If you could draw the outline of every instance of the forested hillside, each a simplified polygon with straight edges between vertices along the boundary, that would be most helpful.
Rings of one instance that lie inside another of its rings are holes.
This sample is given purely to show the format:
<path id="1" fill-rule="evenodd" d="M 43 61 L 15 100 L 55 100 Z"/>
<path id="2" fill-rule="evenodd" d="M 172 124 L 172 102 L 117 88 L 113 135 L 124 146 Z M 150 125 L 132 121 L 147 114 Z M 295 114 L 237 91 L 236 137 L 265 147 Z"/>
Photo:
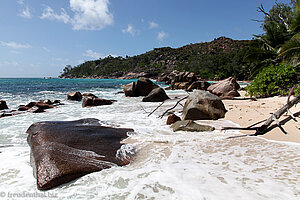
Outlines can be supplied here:
<path id="1" fill-rule="evenodd" d="M 210 42 L 199 43 L 187 45 L 179 48 L 172 48 L 168 47 L 158 48 L 140 55 L 129 57 L 113 57 L 109 56 L 105 58 L 86 62 L 74 67 L 69 66 L 65 67 L 61 77 L 68 78 L 78 78 L 83 77 L 104 78 L 108 77 L 113 78 L 119 77 L 131 72 L 136 73 L 147 72 L 151 77 L 155 77 L 159 74 L 164 72 L 168 73 L 174 70 L 184 71 L 190 71 L 195 73 L 205 79 L 221 79 L 233 76 L 240 80 L 248 79 L 250 72 L 248 65 L 244 61 L 245 54 L 247 53 L 249 45 L 249 41 L 245 40 L 241 41 L 224 37 L 220 37 Z"/>

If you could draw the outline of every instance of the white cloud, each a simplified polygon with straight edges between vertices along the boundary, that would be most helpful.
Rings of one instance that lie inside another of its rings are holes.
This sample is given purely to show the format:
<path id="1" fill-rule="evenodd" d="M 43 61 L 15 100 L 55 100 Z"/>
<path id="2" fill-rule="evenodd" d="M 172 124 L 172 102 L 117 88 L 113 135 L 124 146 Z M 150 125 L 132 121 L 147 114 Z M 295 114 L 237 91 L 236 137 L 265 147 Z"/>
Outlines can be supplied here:
<path id="1" fill-rule="evenodd" d="M 83 55 L 84 56 L 89 57 L 93 59 L 98 59 L 104 57 L 104 55 L 100 53 L 95 52 L 89 49 L 88 51 L 87 49 Z"/>
<path id="2" fill-rule="evenodd" d="M 47 52 L 51 52 L 51 50 L 45 47 L 43 47 L 43 50 Z"/>
<path id="3" fill-rule="evenodd" d="M 158 27 L 158 24 L 154 22 L 149 22 L 149 29 L 153 29 Z"/>
<path id="4" fill-rule="evenodd" d="M 53 60 L 61 62 L 68 62 L 70 60 L 66 58 L 53 58 Z"/>
<path id="5" fill-rule="evenodd" d="M 28 44 L 22 44 L 14 42 L 8 42 L 0 41 L 0 45 L 6 47 L 8 47 L 16 49 L 26 48 L 30 48 L 32 47 Z"/>
<path id="6" fill-rule="evenodd" d="M 30 10 L 28 6 L 26 6 L 21 12 L 20 14 L 19 12 L 19 16 L 23 17 L 24 18 L 28 18 L 28 19 L 32 18 L 32 15 Z"/>
<path id="7" fill-rule="evenodd" d="M 62 8 L 60 14 L 55 13 L 52 8 L 48 6 L 45 10 L 44 8 L 41 19 L 46 19 L 62 21 L 65 23 L 71 23 L 74 30 L 100 30 L 109 25 L 113 24 L 113 16 L 110 12 L 108 8 L 109 0 L 70 0 L 70 9 L 74 12 L 74 16 L 72 17 L 66 13 L 66 11 Z"/>
<path id="8" fill-rule="evenodd" d="M 162 31 L 158 33 L 157 37 L 158 41 L 162 42 L 168 35 L 166 34 L 168 33 L 166 33 Z"/>
<path id="9" fill-rule="evenodd" d="M 137 30 L 130 24 L 128 24 L 127 28 L 122 30 L 123 33 L 128 33 L 132 35 L 133 36 L 139 31 Z"/>
<path id="10" fill-rule="evenodd" d="M 113 24 L 113 16 L 109 11 L 108 7 L 109 3 L 109 0 L 70 0 L 70 6 L 73 12 L 75 13 L 72 22 L 74 31 L 75 30 L 99 30 L 104 28 L 105 26 Z"/>
<path id="11" fill-rule="evenodd" d="M 83 52 L 83 56 L 93 58 L 91 59 L 96 59 L 108 57 L 109 56 L 114 57 L 118 57 L 118 56 L 114 54 L 110 54 L 106 55 L 96 52 L 93 52 L 95 51 L 88 49 L 90 50 L 86 50 L 84 54 Z M 81 60 L 79 61 L 82 63 L 85 61 Z"/>
<path id="12" fill-rule="evenodd" d="M 6 66 L 11 66 L 15 67 L 20 66 L 20 63 L 15 61 L 5 61 L 3 64 Z"/>
<path id="13" fill-rule="evenodd" d="M 43 19 L 55 20 L 64 22 L 65 23 L 66 23 L 70 22 L 70 18 L 69 16 L 63 8 L 61 8 L 61 13 L 59 14 L 55 13 L 53 9 L 51 7 L 47 6 L 43 11 L 43 12 L 40 18 Z"/>
<path id="14" fill-rule="evenodd" d="M 19 5 L 23 5 L 24 4 L 24 0 L 17 0 L 17 2 Z"/>
<path id="15" fill-rule="evenodd" d="M 18 51 L 13 50 L 9 51 L 10 53 L 15 54 L 22 54 Z"/>

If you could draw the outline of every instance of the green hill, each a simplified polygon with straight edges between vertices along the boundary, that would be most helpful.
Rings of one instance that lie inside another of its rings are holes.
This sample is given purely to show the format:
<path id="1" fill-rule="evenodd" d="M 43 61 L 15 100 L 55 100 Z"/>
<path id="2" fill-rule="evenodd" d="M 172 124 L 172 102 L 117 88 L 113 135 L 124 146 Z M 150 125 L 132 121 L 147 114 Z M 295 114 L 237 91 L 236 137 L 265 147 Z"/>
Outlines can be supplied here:
<path id="1" fill-rule="evenodd" d="M 74 67 L 67 66 L 60 77 L 65 78 L 98 77 L 118 77 L 130 72 L 137 73 L 145 72 L 152 77 L 156 77 L 161 73 L 167 73 L 174 70 L 183 71 L 188 71 L 193 72 L 204 79 L 221 79 L 233 76 L 240 80 L 248 79 L 249 73 L 249 69 L 246 63 L 243 62 L 244 56 L 248 49 L 249 44 L 249 40 L 234 40 L 225 37 L 221 37 L 209 42 L 199 43 L 187 45 L 179 48 L 172 48 L 168 47 L 158 48 L 140 55 L 129 57 L 113 57 L 109 56 L 105 58 L 86 62 Z"/>

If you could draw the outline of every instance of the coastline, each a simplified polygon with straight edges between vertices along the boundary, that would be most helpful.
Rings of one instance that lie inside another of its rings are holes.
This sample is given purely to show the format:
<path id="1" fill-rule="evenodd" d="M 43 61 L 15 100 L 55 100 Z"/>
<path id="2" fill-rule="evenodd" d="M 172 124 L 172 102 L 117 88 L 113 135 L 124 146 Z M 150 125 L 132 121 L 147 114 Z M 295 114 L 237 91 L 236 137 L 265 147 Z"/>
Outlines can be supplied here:
<path id="1" fill-rule="evenodd" d="M 253 124 L 266 119 L 270 117 L 270 113 L 272 113 L 281 108 L 287 101 L 287 97 L 280 97 L 276 96 L 274 97 L 257 99 L 257 101 L 245 100 L 222 100 L 225 106 L 228 111 L 225 116 L 225 120 L 229 120 L 243 127 L 247 127 Z M 282 125 L 283 129 L 288 133 L 286 135 L 281 131 L 279 127 L 276 127 L 267 133 L 263 135 L 259 136 L 269 140 L 288 142 L 300 143 L 300 123 L 298 118 L 298 123 L 291 119 Z M 299 116 L 299 108 L 295 106 L 291 108 L 291 112 L 294 114 L 298 113 L 297 115 Z M 290 116 L 285 114 L 279 119 L 280 123 L 286 121 Z M 256 131 L 241 130 L 242 133 L 247 134 L 254 134 Z M 242 97 L 245 97 L 245 91 L 239 91 Z M 273 122 L 272 125 L 276 123 Z"/>

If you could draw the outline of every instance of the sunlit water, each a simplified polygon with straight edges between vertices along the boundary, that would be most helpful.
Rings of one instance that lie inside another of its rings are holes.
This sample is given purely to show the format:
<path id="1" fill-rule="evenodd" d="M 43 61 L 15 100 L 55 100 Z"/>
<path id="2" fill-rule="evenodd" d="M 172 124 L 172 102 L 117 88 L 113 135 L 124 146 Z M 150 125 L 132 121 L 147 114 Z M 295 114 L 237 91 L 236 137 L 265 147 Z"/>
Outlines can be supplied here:
<path id="1" fill-rule="evenodd" d="M 61 99 L 65 105 L 52 109 L 40 114 L 28 113 L 0 119 L 0 199 L 42 199 L 46 197 L 54 199 L 191 199 L 199 200 L 220 199 L 280 199 L 287 200 L 300 199 L 300 146 L 296 144 L 273 142 L 253 137 L 239 137 L 228 140 L 228 136 L 237 136 L 241 134 L 237 131 L 220 131 L 218 127 L 233 125 L 228 121 L 220 120 L 212 123 L 218 128 L 213 132 L 185 132 L 181 131 L 174 133 L 169 126 L 165 125 L 166 117 L 162 119 L 157 117 L 168 108 L 173 106 L 176 100 L 166 102 L 159 110 L 149 117 L 147 115 L 161 103 L 149 103 L 141 102 L 141 98 L 127 98 L 122 94 L 117 94 L 128 81 L 116 80 L 70 80 L 52 79 L 48 80 L 40 79 L 0 79 L 0 99 L 6 101 L 11 109 L 16 109 L 18 105 L 42 99 Z M 36 183 L 30 164 L 30 150 L 26 140 L 27 136 L 25 132 L 31 124 L 41 121 L 77 120 L 82 118 L 97 118 L 105 125 L 126 128 L 132 128 L 136 131 L 130 134 L 123 148 L 136 151 L 136 157 L 131 164 L 121 167 L 115 167 L 87 175 L 69 183 L 45 192 L 37 190 Z M 72 91 L 91 92 L 102 98 L 119 100 L 112 105 L 89 108 L 82 108 L 80 102 L 70 102 L 65 100 L 67 93 Z M 186 95 L 184 91 L 169 91 L 168 94 L 172 97 Z"/>

